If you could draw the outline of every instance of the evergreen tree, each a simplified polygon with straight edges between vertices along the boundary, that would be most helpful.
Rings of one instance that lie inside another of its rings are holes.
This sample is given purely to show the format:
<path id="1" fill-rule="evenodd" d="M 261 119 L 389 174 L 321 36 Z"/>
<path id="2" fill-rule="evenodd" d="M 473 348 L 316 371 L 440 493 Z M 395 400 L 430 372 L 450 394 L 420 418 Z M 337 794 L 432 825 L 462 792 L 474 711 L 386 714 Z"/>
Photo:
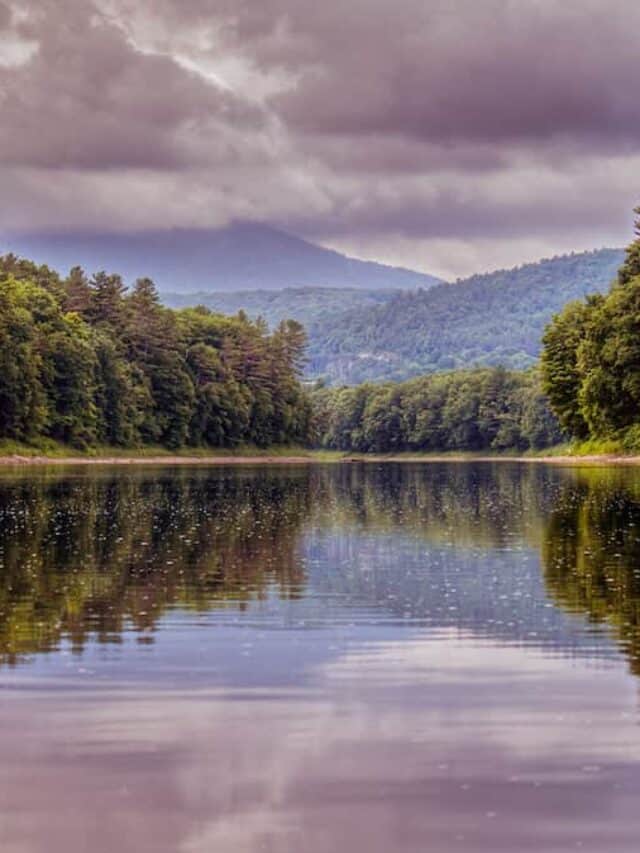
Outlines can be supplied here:
<path id="1" fill-rule="evenodd" d="M 152 280 L 140 279 L 128 293 L 120 277 L 99 271 L 89 282 L 80 267 L 73 268 L 64 282 L 47 268 L 10 255 L 0 259 L 0 437 L 29 440 L 45 436 L 79 446 L 101 443 L 125 446 L 156 442 L 174 448 L 190 443 L 222 447 L 248 442 L 264 446 L 280 442 L 307 441 L 310 422 L 310 403 L 299 382 L 305 335 L 298 323 L 285 323 L 271 335 L 263 322 L 251 322 L 246 316 L 224 317 L 199 308 L 176 313 L 162 306 Z"/>
<path id="2" fill-rule="evenodd" d="M 620 285 L 625 285 L 634 278 L 640 276 L 640 207 L 637 207 L 634 212 L 638 217 L 635 222 L 635 229 L 636 239 L 627 247 L 625 260 L 618 273 L 618 281 Z"/>

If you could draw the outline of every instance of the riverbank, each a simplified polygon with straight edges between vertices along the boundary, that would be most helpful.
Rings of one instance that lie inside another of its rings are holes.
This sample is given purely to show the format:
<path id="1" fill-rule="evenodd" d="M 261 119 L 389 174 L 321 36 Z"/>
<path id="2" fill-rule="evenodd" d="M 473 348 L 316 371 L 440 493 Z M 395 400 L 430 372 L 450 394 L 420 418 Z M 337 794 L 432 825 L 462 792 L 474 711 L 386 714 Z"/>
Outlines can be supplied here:
<path id="1" fill-rule="evenodd" d="M 561 465 L 603 465 L 640 465 L 640 455 L 606 454 L 575 455 L 569 454 L 524 455 L 494 454 L 421 454 L 404 453 L 387 455 L 369 454 L 344 456 L 338 461 L 347 462 L 421 462 L 440 463 L 471 462 L 494 463 L 539 463 Z"/>
<path id="2" fill-rule="evenodd" d="M 269 455 L 251 456 L 190 456 L 172 455 L 150 456 L 70 456 L 66 457 L 48 456 L 26 456 L 15 455 L 0 457 L 0 466 L 72 465 L 226 465 L 249 464 L 300 464 L 316 461 L 310 456 L 273 456 Z"/>
<path id="3" fill-rule="evenodd" d="M 335 451 L 292 449 L 259 450 L 245 447 L 239 451 L 194 451 L 190 452 L 150 451 L 89 452 L 85 453 L 69 452 L 67 448 L 62 452 L 3 453 L 0 446 L 0 466 L 87 465 L 211 465 L 282 465 L 332 463 L 353 464 L 367 464 L 387 462 L 404 463 L 538 463 L 569 466 L 633 466 L 640 465 L 640 455 L 608 454 L 575 454 L 567 453 L 528 455 L 461 453 L 439 453 L 357 454 Z"/>
<path id="4" fill-rule="evenodd" d="M 239 464 L 259 461 L 266 463 L 283 462 L 289 464 L 308 461 L 311 453 L 308 449 L 296 446 L 283 446 L 264 449 L 246 445 L 231 449 L 217 449 L 185 447 L 173 450 L 157 446 L 148 446 L 131 449 L 108 446 L 99 446 L 81 450 L 50 440 L 45 440 L 32 444 L 25 444 L 7 440 L 0 442 L 0 466 L 59 465 L 203 464 Z"/>

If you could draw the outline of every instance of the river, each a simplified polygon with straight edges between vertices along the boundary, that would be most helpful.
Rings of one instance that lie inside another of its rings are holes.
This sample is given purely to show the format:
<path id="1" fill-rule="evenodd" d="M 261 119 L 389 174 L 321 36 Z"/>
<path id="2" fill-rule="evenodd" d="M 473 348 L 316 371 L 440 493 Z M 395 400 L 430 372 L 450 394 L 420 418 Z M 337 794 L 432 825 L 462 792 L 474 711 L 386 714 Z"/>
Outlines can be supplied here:
<path id="1" fill-rule="evenodd" d="M 563 852 L 636 853 L 640 834 L 640 470 L 481 463 L 353 464 L 279 466 L 34 468 L 0 474 L 0 849 L 5 853 L 337 853 Z"/>

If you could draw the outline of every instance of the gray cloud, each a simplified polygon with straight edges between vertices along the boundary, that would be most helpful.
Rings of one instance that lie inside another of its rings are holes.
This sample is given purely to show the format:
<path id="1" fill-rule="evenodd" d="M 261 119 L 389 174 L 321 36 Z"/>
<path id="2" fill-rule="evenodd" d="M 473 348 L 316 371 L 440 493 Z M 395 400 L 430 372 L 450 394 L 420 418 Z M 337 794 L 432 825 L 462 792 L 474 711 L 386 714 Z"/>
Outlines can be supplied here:
<path id="1" fill-rule="evenodd" d="M 8 29 L 12 22 L 12 14 L 11 10 L 7 4 L 0 2 L 0 30 Z"/>
<path id="2" fill-rule="evenodd" d="M 443 246 L 448 240 L 460 256 L 448 266 L 459 274 L 461 256 L 488 268 L 513 258 L 515 240 L 550 253 L 575 241 L 577 248 L 627 240 L 631 209 L 640 194 L 640 101 L 637 97 L 637 59 L 640 49 L 640 7 L 632 0 L 451 0 L 326 0 L 93 0 L 27 0 L 19 6 L 0 5 L 0 24 L 33 50 L 15 48 L 5 63 L 0 39 L 0 172 L 6 201 L 0 227 L 88 226 L 102 228 L 219 224 L 234 217 L 262 219 L 311 237 L 389 257 L 383 241 L 398 247 L 393 261 L 427 265 L 430 244 L 444 273 Z"/>
<path id="3" fill-rule="evenodd" d="M 264 112 L 246 99 L 242 99 L 181 66 L 170 56 L 144 53 L 127 41 L 122 31 L 78 1 L 52 5 L 35 3 L 33 17 L 22 23 L 22 32 L 38 42 L 38 49 L 30 62 L 0 70 L 0 87 L 3 120 L 0 130 L 0 159 L 4 164 L 29 165 L 59 169 L 70 168 L 105 169 L 132 167 L 179 169 L 242 156 L 242 149 L 235 136 L 260 132 L 267 120 Z"/>
<path id="4" fill-rule="evenodd" d="M 266 74 L 285 69 L 293 85 L 273 97 L 271 102 L 291 124 L 310 131 L 341 134 L 380 133 L 438 140 L 538 140 L 575 133 L 636 138 L 640 127 L 640 107 L 636 94 L 636 79 L 640 9 L 630 0 L 518 0 L 396 0 L 352 0 L 348 4 L 310 0 L 264 0 L 258 1 L 200 0 L 186 5 L 166 0 L 160 6 L 169 18 L 186 20 L 217 35 L 217 47 L 239 52 Z"/>
<path id="5" fill-rule="evenodd" d="M 442 142 L 466 140 L 535 142 L 570 135 L 594 137 L 596 144 L 637 137 L 640 127 L 640 111 L 634 78 L 637 61 L 639 13 L 625 2 L 623 15 L 616 15 L 616 4 L 505 2 L 426 4 L 405 3 L 377 19 L 364 52 L 350 49 L 344 35 L 330 37 L 335 50 L 319 72 L 309 75 L 307 86 L 279 95 L 275 103 L 287 118 L 306 130 L 343 134 L 389 133 Z M 349 36 L 357 38 L 358 22 L 353 23 Z"/>

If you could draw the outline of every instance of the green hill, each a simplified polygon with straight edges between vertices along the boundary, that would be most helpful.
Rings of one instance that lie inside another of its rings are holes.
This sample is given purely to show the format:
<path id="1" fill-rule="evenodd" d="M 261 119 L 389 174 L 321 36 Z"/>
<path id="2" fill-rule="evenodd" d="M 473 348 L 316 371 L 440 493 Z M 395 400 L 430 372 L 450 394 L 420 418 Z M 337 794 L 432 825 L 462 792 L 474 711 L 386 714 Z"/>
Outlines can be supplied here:
<path id="1" fill-rule="evenodd" d="M 604 249 L 553 258 L 507 270 L 476 276 L 451 284 L 442 284 L 426 290 L 399 292 L 381 304 L 365 307 L 348 308 L 337 315 L 309 324 L 310 353 L 309 375 L 326 377 L 330 382 L 352 384 L 369 380 L 400 380 L 424 373 L 479 366 L 500 365 L 514 369 L 527 368 L 538 359 L 542 332 L 551 317 L 567 303 L 591 293 L 606 291 L 625 255 L 621 249 Z"/>
<path id="2" fill-rule="evenodd" d="M 243 309 L 253 320 L 261 316 L 273 329 L 282 319 L 294 318 L 308 328 L 316 325 L 320 327 L 348 311 L 366 309 L 387 303 L 401 291 L 386 289 L 350 289 L 302 287 L 276 290 L 248 290 L 232 292 L 201 291 L 193 293 L 162 293 L 164 304 L 174 308 L 202 305 L 216 312 L 232 315 Z"/>
<path id="3" fill-rule="evenodd" d="M 272 290 L 255 289 L 232 292 L 163 293 L 165 303 L 176 308 L 199 304 L 227 315 L 243 310 L 252 318 L 262 317 L 272 328 L 284 318 L 294 318 L 303 324 L 309 333 L 309 377 L 324 377 L 333 384 L 354 384 L 364 381 L 402 380 L 425 373 L 480 366 L 500 365 L 513 369 L 527 368 L 537 360 L 542 332 L 551 317 L 568 302 L 594 292 L 606 292 L 625 254 L 620 249 L 605 249 L 559 257 L 419 290 L 301 287 Z"/>

